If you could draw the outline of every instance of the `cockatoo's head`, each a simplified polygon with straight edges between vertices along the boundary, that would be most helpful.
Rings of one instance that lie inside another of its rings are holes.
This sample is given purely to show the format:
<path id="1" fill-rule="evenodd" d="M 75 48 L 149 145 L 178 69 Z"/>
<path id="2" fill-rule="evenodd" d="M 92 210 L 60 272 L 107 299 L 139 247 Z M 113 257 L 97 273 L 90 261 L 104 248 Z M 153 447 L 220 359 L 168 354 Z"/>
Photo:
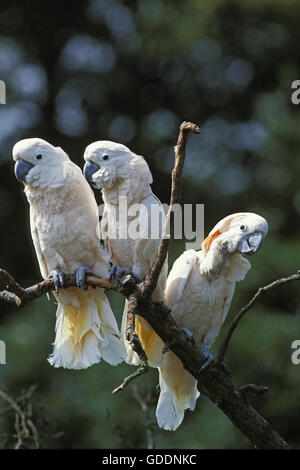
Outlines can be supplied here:
<path id="1" fill-rule="evenodd" d="M 152 175 L 146 162 L 142 156 L 137 155 L 132 152 L 124 145 L 109 141 L 98 141 L 87 146 L 84 154 L 85 164 L 83 172 L 86 179 L 90 185 L 98 189 L 105 188 L 109 189 L 129 179 L 140 179 L 147 183 L 152 184 Z"/>
<path id="2" fill-rule="evenodd" d="M 268 231 L 268 224 L 264 218 L 254 213 L 238 213 L 227 216 L 216 225 L 202 244 L 202 248 L 206 254 L 212 250 L 230 254 L 238 252 L 243 255 L 247 255 L 254 254 L 260 247 L 264 238 Z"/>
<path id="3" fill-rule="evenodd" d="M 47 186 L 56 187 L 64 177 L 63 167 L 65 162 L 70 162 L 69 158 L 67 155 L 61 148 L 53 146 L 44 140 L 37 138 L 29 138 L 17 142 L 13 148 L 13 158 L 15 162 L 14 172 L 17 179 L 25 184 L 30 184 L 34 186 L 45 187 Z"/>

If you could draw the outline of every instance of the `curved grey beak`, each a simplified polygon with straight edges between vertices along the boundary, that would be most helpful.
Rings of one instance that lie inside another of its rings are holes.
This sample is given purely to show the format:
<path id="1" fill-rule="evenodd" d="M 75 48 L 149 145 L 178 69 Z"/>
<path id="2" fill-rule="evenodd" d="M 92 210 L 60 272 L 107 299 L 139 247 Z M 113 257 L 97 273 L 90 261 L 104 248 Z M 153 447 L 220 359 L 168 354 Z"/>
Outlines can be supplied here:
<path id="1" fill-rule="evenodd" d="M 92 179 L 93 174 L 97 172 L 100 168 L 100 166 L 95 163 L 91 161 L 87 161 L 84 166 L 83 171 L 83 173 L 86 179 L 90 185 L 95 187 L 95 186 Z"/>
<path id="2" fill-rule="evenodd" d="M 34 167 L 34 165 L 21 159 L 18 159 L 15 164 L 14 169 L 15 176 L 18 181 L 22 183 L 22 182 L 25 183 L 26 181 L 26 179 L 25 179 L 30 170 Z"/>
<path id="3" fill-rule="evenodd" d="M 262 243 L 264 236 L 262 232 L 254 232 L 243 237 L 240 241 L 238 245 L 238 249 L 242 254 L 246 254 L 248 255 L 256 253 L 260 247 Z"/>

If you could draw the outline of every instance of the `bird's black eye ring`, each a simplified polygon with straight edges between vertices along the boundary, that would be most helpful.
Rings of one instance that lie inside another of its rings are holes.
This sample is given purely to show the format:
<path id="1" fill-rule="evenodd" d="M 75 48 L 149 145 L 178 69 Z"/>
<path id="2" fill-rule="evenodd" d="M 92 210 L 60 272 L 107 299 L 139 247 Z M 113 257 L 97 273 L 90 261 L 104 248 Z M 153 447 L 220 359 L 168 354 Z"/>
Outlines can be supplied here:
<path id="1" fill-rule="evenodd" d="M 40 154 L 36 155 L 36 159 L 39 160 L 43 159 L 42 158 L 42 156 L 43 155 Z"/>
<path id="2" fill-rule="evenodd" d="M 246 229 L 245 228 L 245 225 L 241 225 L 240 228 L 242 230 Z"/>
<path id="3" fill-rule="evenodd" d="M 103 155 L 103 160 L 108 160 L 109 156 L 107 155 Z"/>

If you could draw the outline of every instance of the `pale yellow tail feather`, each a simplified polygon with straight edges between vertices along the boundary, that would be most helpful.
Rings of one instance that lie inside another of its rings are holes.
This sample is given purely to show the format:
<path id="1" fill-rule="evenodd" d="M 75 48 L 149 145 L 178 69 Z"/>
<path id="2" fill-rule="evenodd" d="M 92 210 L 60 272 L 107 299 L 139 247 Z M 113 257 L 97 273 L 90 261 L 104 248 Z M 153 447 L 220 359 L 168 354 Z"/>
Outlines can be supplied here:
<path id="1" fill-rule="evenodd" d="M 196 402 L 200 394 L 197 388 L 197 381 L 188 371 L 184 369 L 182 362 L 170 351 L 165 354 L 165 364 L 159 370 L 159 374 L 160 394 L 156 411 L 157 422 L 160 427 L 166 430 L 175 431 L 180 425 L 184 417 L 184 413 L 186 409 L 194 410 L 195 408 Z"/>
<path id="2" fill-rule="evenodd" d="M 56 326 L 56 333 L 53 352 L 48 359 L 50 364 L 55 367 L 62 367 L 72 369 L 81 369 L 86 368 L 98 362 L 102 359 L 113 365 L 118 364 L 124 360 L 126 356 L 126 351 L 122 342 L 119 337 L 119 329 L 109 303 L 102 289 L 93 289 L 89 287 L 86 293 L 77 288 L 73 288 L 62 290 L 54 295 L 58 302 Z"/>
<path id="3" fill-rule="evenodd" d="M 158 367 L 164 363 L 164 355 L 163 351 L 164 347 L 164 343 L 145 319 L 137 315 L 135 321 L 135 329 L 136 333 L 147 356 L 149 365 L 152 367 Z M 126 331 L 126 322 L 127 316 L 128 302 L 126 299 L 123 315 L 121 330 L 121 336 L 125 345 L 127 351 L 127 355 L 126 362 L 132 365 L 139 365 L 140 361 L 139 357 L 132 349 L 125 337 Z"/>

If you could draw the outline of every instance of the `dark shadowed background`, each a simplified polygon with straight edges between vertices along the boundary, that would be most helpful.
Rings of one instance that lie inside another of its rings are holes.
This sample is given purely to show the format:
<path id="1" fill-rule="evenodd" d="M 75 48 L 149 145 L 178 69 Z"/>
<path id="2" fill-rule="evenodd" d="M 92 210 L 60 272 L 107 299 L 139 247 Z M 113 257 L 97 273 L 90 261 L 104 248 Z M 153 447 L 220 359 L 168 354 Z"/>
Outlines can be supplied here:
<path id="1" fill-rule="evenodd" d="M 63 148 L 78 165 L 83 166 L 82 155 L 86 145 L 95 140 L 106 139 L 123 143 L 146 158 L 153 173 L 153 190 L 162 202 L 169 202 L 170 174 L 179 123 L 185 119 L 195 122 L 202 128 L 202 136 L 190 136 L 184 173 L 183 203 L 205 203 L 205 234 L 222 217 L 237 211 L 256 211 L 269 221 L 270 231 L 259 253 L 252 258 L 252 269 L 237 290 L 222 336 L 231 318 L 250 298 L 258 287 L 282 276 L 296 272 L 299 267 L 300 233 L 300 193 L 299 182 L 300 108 L 291 104 L 291 82 L 299 78 L 300 4 L 295 0 L 228 1 L 224 0 L 96 0 L 84 1 L 0 0 L 0 77 L 7 85 L 7 105 L 0 105 L 0 266 L 8 270 L 22 285 L 27 286 L 41 279 L 29 231 L 28 205 L 22 187 L 14 178 L 11 149 L 20 138 L 39 137 Z M 23 396 L 31 405 L 43 448 L 135 448 L 151 446 L 152 440 L 156 448 L 250 448 L 250 443 L 208 399 L 200 396 L 195 413 L 188 412 L 182 425 L 175 433 L 160 430 L 155 423 L 158 372 L 153 369 L 120 394 L 113 396 L 111 392 L 133 369 L 124 364 L 115 369 L 104 362 L 82 372 L 51 368 L 47 361 L 54 340 L 55 304 L 43 297 L 19 311 L 2 303 L 0 338 L 7 343 L 7 364 L 0 366 L 0 386 L 15 398 Z M 251 382 L 270 387 L 269 394 L 252 398 L 253 404 L 287 440 L 300 447 L 299 405 L 300 401 L 300 368 L 291 363 L 291 343 L 300 337 L 299 282 L 273 290 L 245 317 L 234 335 L 226 361 L 238 386 Z M 5 402 L 0 400 L 0 447 L 14 446 L 14 413 L 5 411 Z M 184 248 L 184 242 L 173 242 L 170 251 L 170 266 Z M 120 324 L 123 299 L 114 294 L 111 299 Z M 137 394 L 145 401 L 142 410 Z"/>

